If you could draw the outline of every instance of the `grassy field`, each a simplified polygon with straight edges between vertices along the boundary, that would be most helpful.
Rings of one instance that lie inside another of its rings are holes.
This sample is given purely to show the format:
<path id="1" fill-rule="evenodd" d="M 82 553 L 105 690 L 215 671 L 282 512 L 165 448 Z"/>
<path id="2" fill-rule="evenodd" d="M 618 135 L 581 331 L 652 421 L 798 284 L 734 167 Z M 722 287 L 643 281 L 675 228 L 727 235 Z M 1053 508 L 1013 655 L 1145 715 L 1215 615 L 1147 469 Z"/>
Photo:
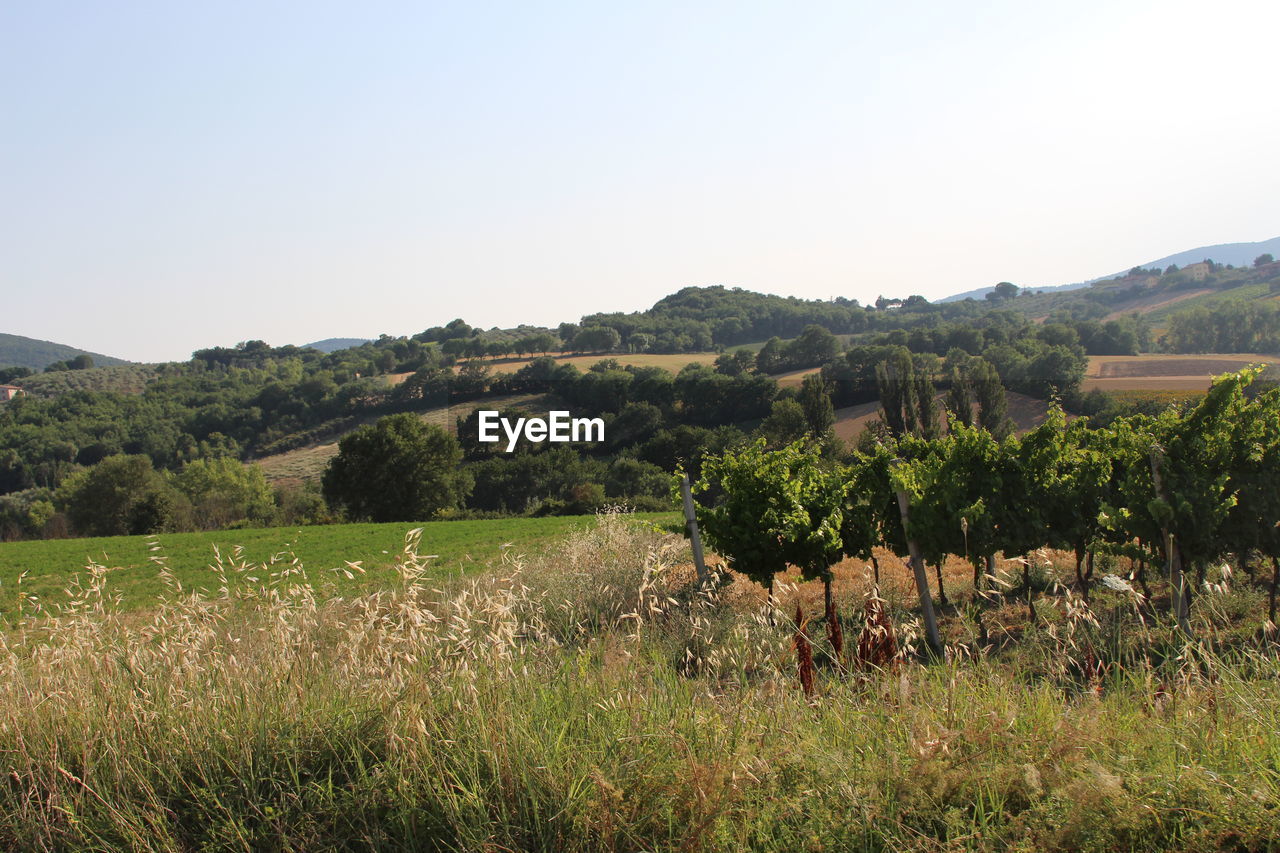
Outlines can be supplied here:
<path id="1" fill-rule="evenodd" d="M 948 655 L 932 662 L 912 654 L 918 630 L 901 567 L 883 560 L 885 603 L 901 651 L 877 668 L 856 654 L 868 572 L 849 566 L 835 592 L 847 634 L 845 653 L 833 651 L 814 590 L 779 584 L 780 613 L 764 604 L 760 589 L 737 578 L 709 593 L 690 587 L 684 540 L 606 517 L 527 562 L 444 582 L 410 549 L 393 584 L 376 593 L 327 602 L 299 580 L 236 603 L 196 597 L 121 619 L 111 602 L 92 594 L 56 621 L 29 619 L 0 638 L 0 848 L 54 850 L 845 851 L 1274 851 L 1280 798 L 1280 672 L 1275 645 L 1258 632 L 1259 590 L 1220 577 L 1196 599 L 1195 624 L 1203 643 L 1181 644 L 1160 614 L 1133 597 L 1096 586 L 1091 606 L 1054 584 L 1062 569 L 1044 555 L 1036 559 L 1037 621 L 1014 599 L 986 610 L 989 643 L 976 636 L 962 566 L 947 575 L 952 605 L 941 610 Z M 799 689 L 793 611 L 806 613 L 815 669 L 812 695 Z"/>
<path id="2" fill-rule="evenodd" d="M 580 354 L 576 355 L 554 354 L 550 356 L 558 363 L 573 365 L 584 372 L 601 361 L 614 360 L 624 366 L 631 365 L 639 367 L 661 367 L 675 374 L 690 363 L 713 364 L 719 354 L 714 352 L 700 353 L 678 353 L 672 354 L 644 353 Z M 480 363 L 489 366 L 491 374 L 514 373 L 528 365 L 538 356 L 528 358 L 479 359 Z M 389 374 L 388 380 L 392 385 L 400 384 L 412 373 Z M 455 372 L 468 362 L 464 362 L 455 367 Z"/>
<path id="3" fill-rule="evenodd" d="M 148 537 L 111 537 L 0 543 L 0 617 L 11 619 L 19 610 L 19 597 L 34 596 L 42 603 L 56 601 L 78 575 L 82 583 L 88 576 L 85 566 L 93 562 L 105 567 L 109 590 L 120 594 L 131 609 L 152 605 L 163 590 L 159 566 L 150 558 L 162 555 L 173 576 L 187 588 L 216 592 L 222 582 L 215 559 L 220 551 L 228 580 L 233 588 L 263 587 L 280 580 L 280 573 L 288 571 L 293 578 L 306 578 L 325 594 L 354 592 L 386 586 L 396 575 L 394 566 L 409 530 L 421 526 L 423 554 L 439 555 L 430 562 L 433 577 L 445 578 L 498 562 L 508 550 L 513 556 L 539 553 L 551 542 L 593 523 L 594 516 L 375 524 L 370 523 L 166 534 L 156 537 L 162 549 L 151 552 Z M 664 522 L 676 520 L 675 514 L 639 514 L 637 518 Z M 360 563 L 365 572 L 346 577 L 347 562 Z"/>

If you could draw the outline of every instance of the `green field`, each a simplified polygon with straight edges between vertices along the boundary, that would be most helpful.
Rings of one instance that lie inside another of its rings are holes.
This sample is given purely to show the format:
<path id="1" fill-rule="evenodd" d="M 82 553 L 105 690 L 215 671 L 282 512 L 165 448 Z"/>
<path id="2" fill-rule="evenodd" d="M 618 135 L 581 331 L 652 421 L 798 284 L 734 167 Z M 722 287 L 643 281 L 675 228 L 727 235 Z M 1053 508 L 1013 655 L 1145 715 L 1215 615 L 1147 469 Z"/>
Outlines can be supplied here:
<path id="1" fill-rule="evenodd" d="M 311 584 L 326 593 L 354 592 L 388 584 L 395 579 L 394 560 L 403 548 L 407 531 L 422 527 L 420 553 L 438 555 L 433 561 L 438 576 L 456 575 L 500 561 L 508 551 L 513 557 L 538 555 L 550 542 L 593 523 L 595 516 L 564 516 L 560 517 L 374 524 L 370 523 L 165 534 L 156 537 L 161 549 L 152 553 L 147 536 L 135 536 L 0 543 L 0 617 L 9 619 L 18 611 L 20 597 L 35 595 L 46 607 L 68 599 L 63 591 L 78 577 L 87 581 L 86 565 L 93 562 L 108 568 L 108 590 L 122 595 L 122 609 L 135 609 L 155 602 L 164 589 L 153 555 L 164 557 L 171 572 L 186 587 L 216 593 L 223 581 L 214 567 L 215 549 L 221 553 L 231 585 L 266 586 L 284 569 L 300 567 Z M 646 513 L 636 517 L 662 523 L 675 519 L 674 514 Z M 366 571 L 349 580 L 344 572 L 347 562 L 359 563 Z"/>

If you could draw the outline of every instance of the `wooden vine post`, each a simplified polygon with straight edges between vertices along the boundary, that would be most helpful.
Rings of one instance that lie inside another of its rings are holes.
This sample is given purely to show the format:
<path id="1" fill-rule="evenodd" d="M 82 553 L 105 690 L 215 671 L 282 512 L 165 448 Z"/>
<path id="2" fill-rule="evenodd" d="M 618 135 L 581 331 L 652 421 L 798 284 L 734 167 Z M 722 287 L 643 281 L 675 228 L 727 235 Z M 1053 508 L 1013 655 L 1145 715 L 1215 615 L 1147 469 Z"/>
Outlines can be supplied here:
<path id="1" fill-rule="evenodd" d="M 686 524 L 691 542 L 698 583 L 700 587 L 704 587 L 708 580 L 708 573 L 706 568 L 703 549 L 692 498 L 690 480 L 687 473 L 682 473 L 681 482 L 681 487 Z"/>
<path id="2" fill-rule="evenodd" d="M 905 489 L 897 488 L 896 493 L 903 529 L 908 547 L 911 565 L 920 598 L 922 617 L 925 625 L 927 641 L 931 651 L 937 655 L 942 655 L 943 648 L 935 615 L 924 561 L 920 554 L 919 548 L 909 531 L 909 498 Z"/>
<path id="3" fill-rule="evenodd" d="M 1178 626 L 1188 640 L 1195 638 L 1190 624 L 1184 574 L 1173 533 L 1169 529 L 1167 521 L 1161 520 L 1161 533 L 1167 559 L 1167 568 L 1171 589 L 1171 604 Z M 1160 469 L 1162 458 L 1162 449 L 1157 445 L 1153 445 L 1150 451 L 1151 469 L 1156 497 L 1167 505 L 1171 506 L 1164 491 Z"/>

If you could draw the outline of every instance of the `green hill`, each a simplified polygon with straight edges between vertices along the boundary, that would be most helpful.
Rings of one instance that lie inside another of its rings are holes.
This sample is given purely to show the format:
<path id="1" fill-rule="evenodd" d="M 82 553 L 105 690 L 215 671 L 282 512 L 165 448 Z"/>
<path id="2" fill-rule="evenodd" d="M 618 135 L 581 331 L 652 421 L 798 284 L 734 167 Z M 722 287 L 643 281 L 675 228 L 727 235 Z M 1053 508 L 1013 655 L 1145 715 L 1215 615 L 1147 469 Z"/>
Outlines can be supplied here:
<path id="1" fill-rule="evenodd" d="M 1230 265 L 1236 267 L 1249 267 L 1258 256 L 1266 254 L 1280 255 L 1280 236 L 1270 240 L 1208 245 L 1180 252 L 1141 264 L 1139 268 L 1155 271 L 1163 270 L 1172 265 L 1180 267 L 1210 259 L 1218 265 Z M 1031 286 L 1029 289 L 1049 293 L 1080 290 L 1093 284 L 1126 277 L 1126 272 L 1119 272 L 1082 282 L 1045 287 Z M 983 287 L 948 296 L 937 301 L 944 303 L 963 300 L 967 298 L 982 299 L 995 288 Z"/>
<path id="2" fill-rule="evenodd" d="M 340 350 L 360 346 L 371 341 L 373 339 L 363 338 L 330 338 L 319 341 L 304 344 L 302 348 L 311 348 L 327 354 Z"/>
<path id="3" fill-rule="evenodd" d="M 103 366 L 127 364 L 125 360 L 96 353 L 57 343 L 28 338 L 23 336 L 0 333 L 0 367 L 25 367 L 35 370 L 42 370 L 51 364 L 61 361 L 67 361 L 81 355 L 89 355 L 97 366 Z"/>

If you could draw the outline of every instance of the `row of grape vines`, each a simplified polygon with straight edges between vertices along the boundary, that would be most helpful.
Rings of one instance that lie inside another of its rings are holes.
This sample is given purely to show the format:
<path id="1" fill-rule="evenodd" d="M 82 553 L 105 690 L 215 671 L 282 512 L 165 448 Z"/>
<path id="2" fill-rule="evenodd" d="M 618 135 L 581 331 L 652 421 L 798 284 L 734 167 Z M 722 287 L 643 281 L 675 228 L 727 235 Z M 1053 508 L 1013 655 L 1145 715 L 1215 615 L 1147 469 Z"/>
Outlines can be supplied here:
<path id="1" fill-rule="evenodd" d="M 1077 590 L 1088 598 L 1095 553 L 1131 557 L 1135 581 L 1147 590 L 1146 569 L 1153 567 L 1169 580 L 1171 616 L 1189 638 L 1193 588 L 1203 583 L 1207 568 L 1226 562 L 1271 565 L 1269 620 L 1275 623 L 1277 585 L 1280 581 L 1280 390 L 1255 391 L 1256 368 L 1220 377 L 1194 406 L 1170 408 L 1158 416 L 1122 417 L 1103 429 L 1053 407 L 1044 422 L 1024 435 L 998 440 L 985 430 L 954 422 L 944 435 L 930 439 L 911 434 L 887 437 L 839 464 L 817 442 L 803 441 L 772 450 L 762 441 L 705 460 L 695 490 L 698 524 L 709 545 L 728 560 L 731 567 L 771 588 L 774 574 L 789 565 L 799 567 L 807 579 L 825 580 L 829 604 L 832 566 L 846 557 L 875 561 L 874 549 L 882 546 L 906 558 L 913 571 L 930 644 L 941 646 L 925 569 L 957 554 L 973 564 L 975 595 L 990 581 L 997 552 L 1013 559 L 1046 548 L 1075 554 Z M 1035 617 L 1028 560 L 1023 560 L 1022 596 Z"/>

